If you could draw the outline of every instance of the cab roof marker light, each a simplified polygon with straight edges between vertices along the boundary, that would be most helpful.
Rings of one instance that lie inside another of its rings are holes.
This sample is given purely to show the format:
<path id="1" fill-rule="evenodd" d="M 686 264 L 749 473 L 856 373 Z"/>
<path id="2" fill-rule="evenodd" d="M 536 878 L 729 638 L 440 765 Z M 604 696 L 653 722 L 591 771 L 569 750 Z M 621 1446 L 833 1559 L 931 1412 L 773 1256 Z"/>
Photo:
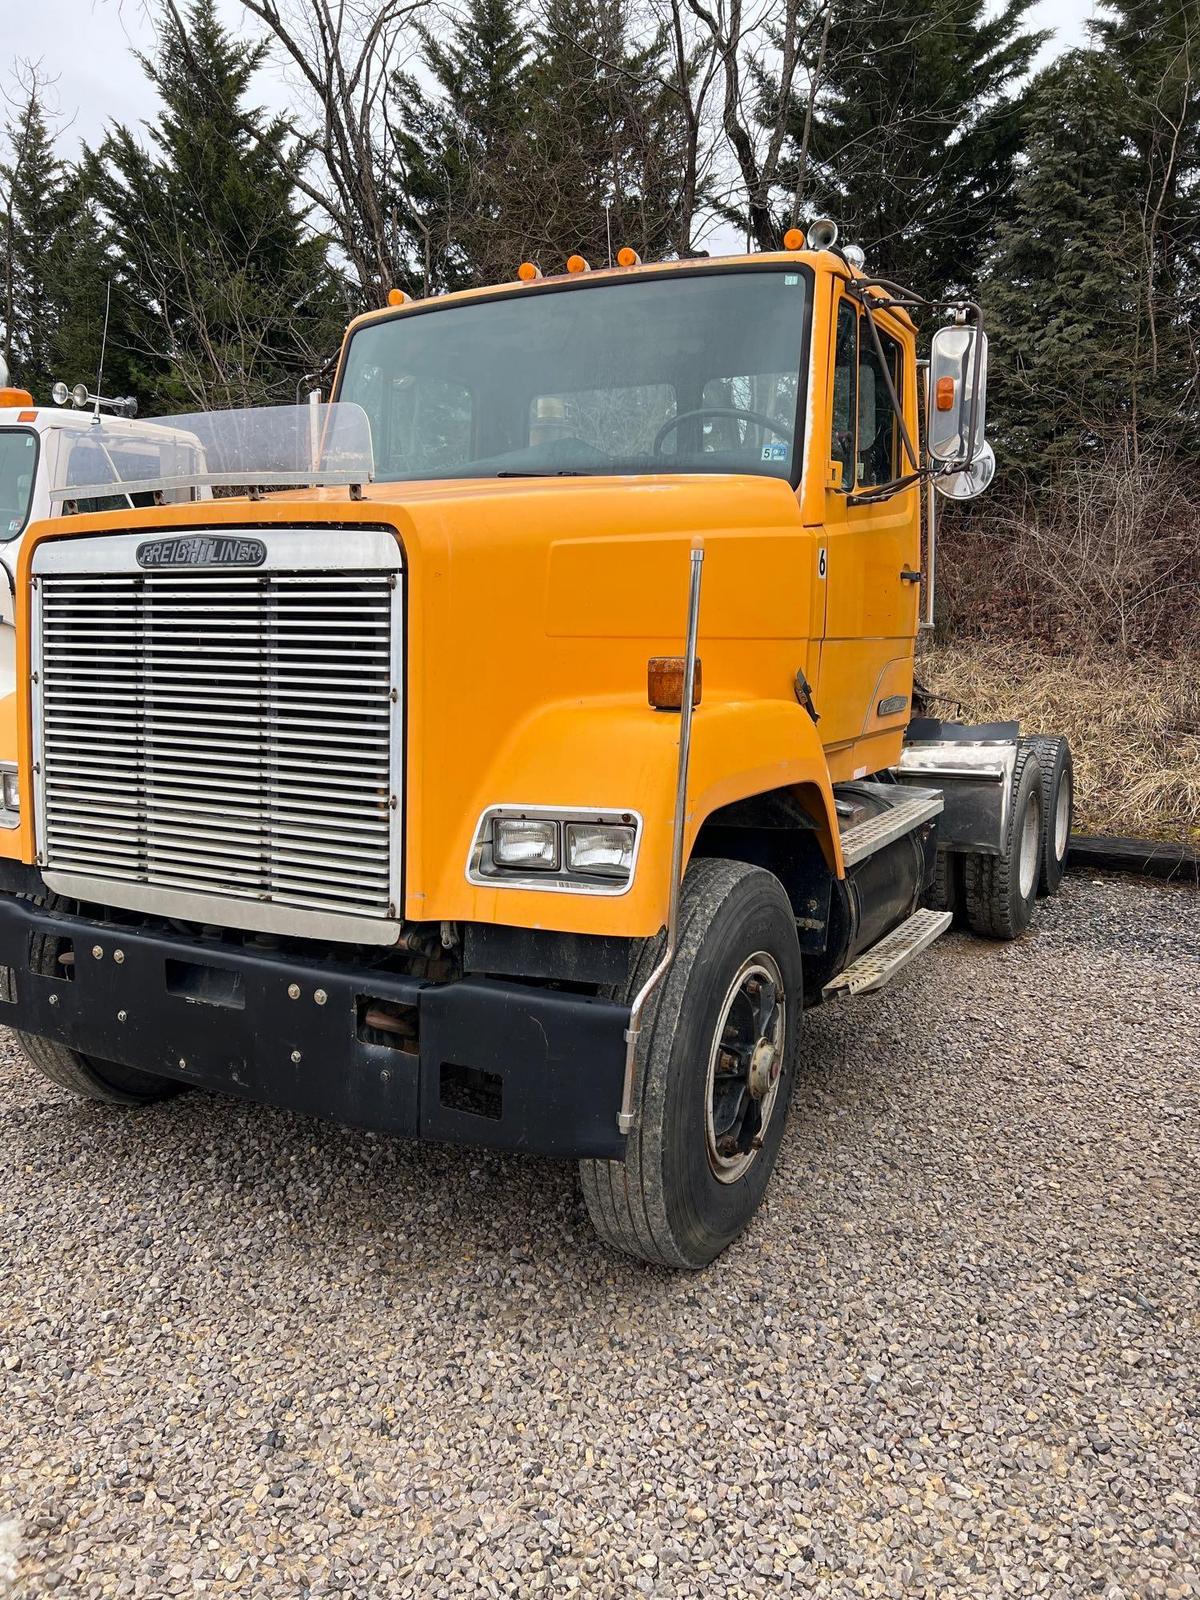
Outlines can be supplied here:
<path id="1" fill-rule="evenodd" d="M 786 251 L 793 252 L 802 250 L 805 245 L 805 234 L 801 228 L 789 228 L 784 236 L 783 246 Z"/>
<path id="2" fill-rule="evenodd" d="M 567 259 L 566 269 L 569 274 L 577 274 L 589 272 L 591 268 L 587 260 L 581 254 L 573 254 Z"/>
<path id="3" fill-rule="evenodd" d="M 541 269 L 533 262 L 524 260 L 519 266 L 517 276 L 520 281 L 527 283 L 542 279 Z"/>
<path id="4" fill-rule="evenodd" d="M 402 306 L 409 302 L 409 297 L 406 292 L 398 288 L 393 288 L 388 290 L 387 301 L 388 305 L 394 307 Z"/>
<path id="5" fill-rule="evenodd" d="M 624 269 L 637 266 L 641 264 L 641 258 L 638 252 L 630 246 L 624 246 L 618 251 L 617 264 Z"/>

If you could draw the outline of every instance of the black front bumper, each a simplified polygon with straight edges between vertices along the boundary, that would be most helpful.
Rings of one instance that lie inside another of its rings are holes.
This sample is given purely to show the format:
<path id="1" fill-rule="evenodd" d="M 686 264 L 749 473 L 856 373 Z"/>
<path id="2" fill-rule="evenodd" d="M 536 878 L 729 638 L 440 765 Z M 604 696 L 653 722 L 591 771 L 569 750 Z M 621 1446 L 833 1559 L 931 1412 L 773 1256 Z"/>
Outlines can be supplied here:
<path id="1" fill-rule="evenodd" d="M 288 953 L 140 929 L 44 910 L 5 894 L 0 899 L 1 1023 L 61 1042 L 99 1061 L 108 1060 L 210 1089 L 403 1136 L 565 1157 L 621 1157 L 625 1142 L 617 1129 L 629 1008 L 587 996 L 474 976 L 441 985 L 343 960 L 296 958 Z M 413 1009 L 416 1040 L 399 1049 L 362 1021 L 368 1009 L 380 1005 Z M 59 941 L 58 976 L 47 976 L 31 967 L 31 942 L 39 935 Z"/>

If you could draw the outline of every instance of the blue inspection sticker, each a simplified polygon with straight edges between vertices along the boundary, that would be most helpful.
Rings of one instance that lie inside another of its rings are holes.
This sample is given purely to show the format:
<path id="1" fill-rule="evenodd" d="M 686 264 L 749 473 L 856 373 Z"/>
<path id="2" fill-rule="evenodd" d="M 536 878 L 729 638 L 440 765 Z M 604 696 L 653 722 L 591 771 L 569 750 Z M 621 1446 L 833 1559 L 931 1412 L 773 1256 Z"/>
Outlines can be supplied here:
<path id="1" fill-rule="evenodd" d="M 772 442 L 762 447 L 761 458 L 762 462 L 784 462 L 787 458 L 787 445 L 782 442 Z"/>

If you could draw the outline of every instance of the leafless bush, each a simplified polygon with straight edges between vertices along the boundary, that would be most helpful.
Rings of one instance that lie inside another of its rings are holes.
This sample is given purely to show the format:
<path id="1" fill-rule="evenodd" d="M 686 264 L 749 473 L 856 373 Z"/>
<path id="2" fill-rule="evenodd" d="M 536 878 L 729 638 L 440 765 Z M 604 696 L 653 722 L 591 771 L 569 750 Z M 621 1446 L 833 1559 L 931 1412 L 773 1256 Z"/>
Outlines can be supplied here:
<path id="1" fill-rule="evenodd" d="M 1114 446 L 1098 459 L 1078 462 L 1053 490 L 1029 499 L 1019 511 L 990 516 L 981 508 L 964 517 L 945 519 L 943 543 L 945 619 L 952 631 L 991 637 L 1017 632 L 1059 649 L 1115 652 L 1126 658 L 1139 652 L 1200 654 L 1200 485 L 1187 483 L 1166 453 Z"/>

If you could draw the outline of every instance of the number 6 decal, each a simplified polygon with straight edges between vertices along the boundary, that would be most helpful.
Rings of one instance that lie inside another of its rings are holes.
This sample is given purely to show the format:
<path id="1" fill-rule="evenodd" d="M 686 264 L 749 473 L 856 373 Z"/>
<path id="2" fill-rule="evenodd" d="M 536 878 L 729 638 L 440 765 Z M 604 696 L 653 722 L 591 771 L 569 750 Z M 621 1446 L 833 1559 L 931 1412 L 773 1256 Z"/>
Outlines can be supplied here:
<path id="1" fill-rule="evenodd" d="M 819 547 L 818 569 L 819 579 L 825 580 L 827 573 L 827 547 Z"/>

